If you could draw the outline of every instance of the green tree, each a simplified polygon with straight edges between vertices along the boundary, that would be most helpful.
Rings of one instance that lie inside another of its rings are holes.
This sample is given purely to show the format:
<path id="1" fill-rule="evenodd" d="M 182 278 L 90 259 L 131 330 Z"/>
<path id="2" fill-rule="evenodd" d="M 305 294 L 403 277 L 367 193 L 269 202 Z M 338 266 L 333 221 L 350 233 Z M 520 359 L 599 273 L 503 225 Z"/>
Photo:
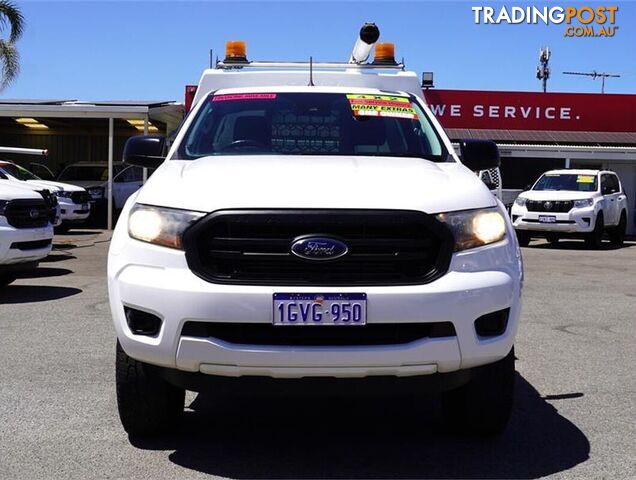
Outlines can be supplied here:
<path id="1" fill-rule="evenodd" d="M 7 0 L 0 0 L 0 33 L 4 33 L 8 29 L 8 36 L 5 38 L 0 38 L 0 66 L 1 70 L 0 83 L 0 91 L 8 85 L 16 78 L 19 72 L 19 55 L 14 43 L 21 37 L 24 27 L 24 19 L 20 11 L 15 4 Z"/>

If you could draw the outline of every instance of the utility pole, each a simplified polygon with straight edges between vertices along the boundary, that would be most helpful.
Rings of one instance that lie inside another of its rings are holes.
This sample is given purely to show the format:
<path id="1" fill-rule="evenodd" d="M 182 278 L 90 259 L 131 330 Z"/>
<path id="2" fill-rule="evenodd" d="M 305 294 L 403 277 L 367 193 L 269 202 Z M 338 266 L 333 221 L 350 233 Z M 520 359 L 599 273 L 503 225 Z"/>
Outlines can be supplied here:
<path id="1" fill-rule="evenodd" d="M 536 78 L 542 81 L 543 93 L 547 92 L 547 81 L 550 77 L 550 73 L 549 62 L 551 54 L 549 47 L 544 47 L 540 49 L 539 58 L 539 62 L 541 64 L 537 67 Z"/>
<path id="2" fill-rule="evenodd" d="M 587 76 L 592 77 L 593 81 L 594 80 L 601 77 L 601 93 L 606 93 L 604 92 L 605 78 L 620 78 L 621 75 L 617 74 L 612 74 L 604 72 L 599 73 L 595 71 L 589 72 L 563 72 L 563 74 L 572 75 Z"/>

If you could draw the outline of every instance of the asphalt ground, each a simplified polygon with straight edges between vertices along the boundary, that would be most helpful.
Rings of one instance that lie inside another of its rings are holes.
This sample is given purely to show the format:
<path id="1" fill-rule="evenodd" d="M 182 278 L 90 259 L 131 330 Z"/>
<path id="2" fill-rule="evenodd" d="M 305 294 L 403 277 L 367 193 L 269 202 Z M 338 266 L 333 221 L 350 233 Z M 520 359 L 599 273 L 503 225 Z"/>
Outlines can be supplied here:
<path id="1" fill-rule="evenodd" d="M 80 231 L 56 237 L 54 250 L 35 273 L 0 291 L 0 479 L 102 478 L 144 479 L 225 477 L 242 478 L 528 478 L 636 479 L 636 242 L 618 250 L 589 251 L 578 241 L 563 241 L 556 247 L 538 241 L 523 250 L 526 268 L 523 314 L 516 345 L 517 364 L 516 403 L 509 427 L 501 438 L 483 440 L 448 431 L 441 422 L 439 401 L 433 396 L 323 398 L 273 395 L 258 391 L 240 398 L 212 394 L 187 394 L 185 422 L 179 434 L 150 441 L 129 438 L 118 423 L 114 387 L 115 336 L 109 313 L 105 275 L 108 234 L 98 231 Z"/>

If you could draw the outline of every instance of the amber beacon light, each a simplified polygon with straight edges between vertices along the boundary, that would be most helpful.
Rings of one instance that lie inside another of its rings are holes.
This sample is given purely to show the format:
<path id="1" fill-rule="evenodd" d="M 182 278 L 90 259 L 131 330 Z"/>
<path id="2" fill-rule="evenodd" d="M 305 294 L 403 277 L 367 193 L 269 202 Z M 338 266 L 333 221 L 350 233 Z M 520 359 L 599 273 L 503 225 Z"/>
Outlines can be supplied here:
<path id="1" fill-rule="evenodd" d="M 248 62 L 246 54 L 246 42 L 242 41 L 227 41 L 226 46 L 225 63 L 246 63 Z"/>
<path id="2" fill-rule="evenodd" d="M 392 43 L 377 43 L 375 46 L 374 64 L 392 65 L 396 65 L 395 56 L 395 45 Z"/>

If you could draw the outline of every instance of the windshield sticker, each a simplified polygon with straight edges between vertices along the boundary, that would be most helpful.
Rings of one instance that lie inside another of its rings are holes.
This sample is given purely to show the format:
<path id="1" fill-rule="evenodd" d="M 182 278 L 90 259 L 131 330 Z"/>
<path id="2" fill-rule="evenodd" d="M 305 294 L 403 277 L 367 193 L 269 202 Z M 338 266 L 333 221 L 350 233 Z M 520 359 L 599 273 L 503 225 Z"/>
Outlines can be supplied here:
<path id="1" fill-rule="evenodd" d="M 590 175 L 578 175 L 577 178 L 577 183 L 594 183 L 595 177 L 596 176 Z"/>
<path id="2" fill-rule="evenodd" d="M 221 101 L 225 101 L 248 100 L 272 100 L 277 98 L 277 94 L 273 93 L 248 93 L 244 94 L 234 94 L 216 95 L 212 97 L 212 102 Z"/>
<path id="3" fill-rule="evenodd" d="M 377 95 L 370 95 L 348 94 L 347 98 L 354 116 L 376 116 L 402 118 L 417 120 L 418 116 L 409 99 L 405 97 Z"/>

